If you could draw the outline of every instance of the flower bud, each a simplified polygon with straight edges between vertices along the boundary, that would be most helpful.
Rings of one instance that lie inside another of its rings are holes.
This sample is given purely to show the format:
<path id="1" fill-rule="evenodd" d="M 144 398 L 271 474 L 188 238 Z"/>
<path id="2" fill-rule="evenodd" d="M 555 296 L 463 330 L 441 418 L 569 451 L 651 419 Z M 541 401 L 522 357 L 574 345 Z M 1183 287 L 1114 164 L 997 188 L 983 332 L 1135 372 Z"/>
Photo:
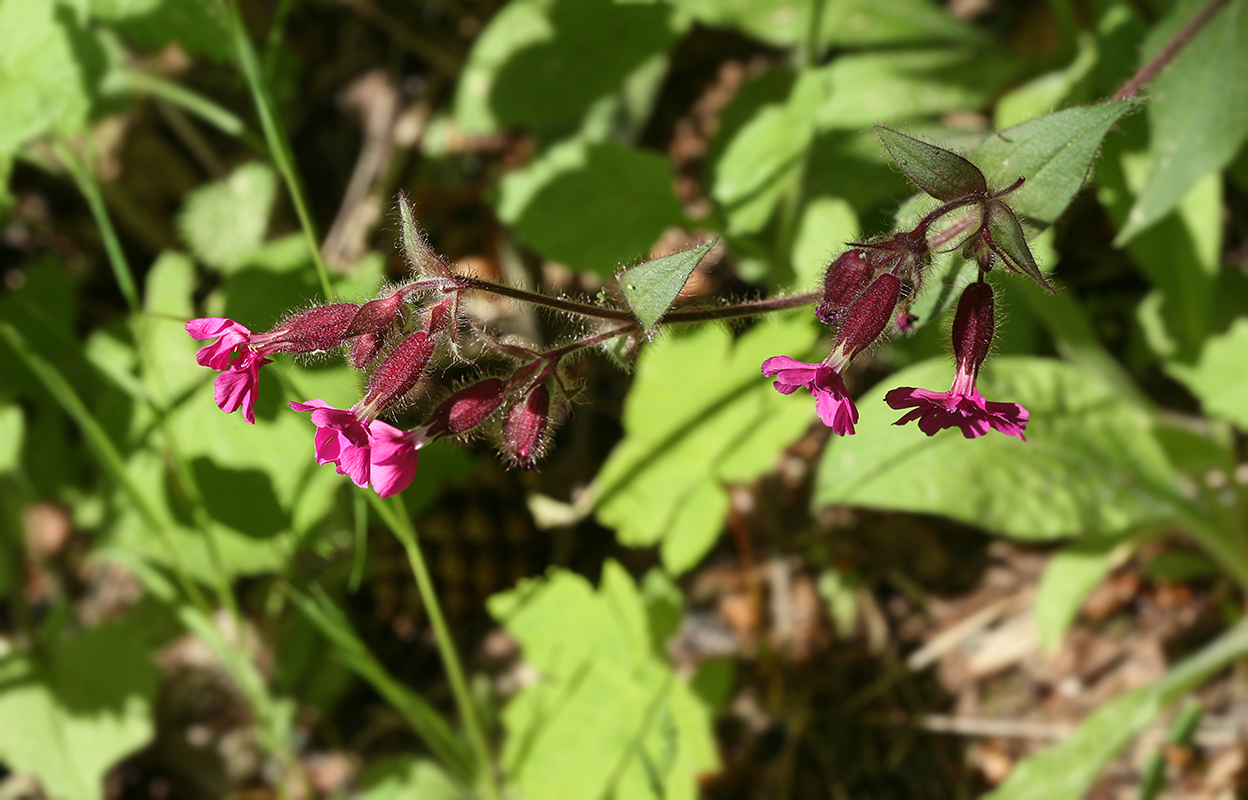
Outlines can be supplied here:
<path id="1" fill-rule="evenodd" d="M 456 435 L 476 427 L 492 414 L 505 400 L 505 384 L 500 378 L 490 378 L 472 385 L 455 393 L 434 410 L 425 425 L 425 436 L 430 440 L 441 436 Z"/>
<path id="2" fill-rule="evenodd" d="M 985 282 L 977 282 L 968 285 L 960 297 L 953 326 L 952 343 L 959 370 L 975 373 L 984 362 L 990 350 L 994 334 L 994 297 L 991 285 Z"/>
<path id="3" fill-rule="evenodd" d="M 356 315 L 345 333 L 343 337 L 351 337 L 367 334 L 378 333 L 388 328 L 394 320 L 406 299 L 406 293 L 404 289 L 400 288 L 387 297 L 375 299 L 364 304 Z"/>
<path id="4" fill-rule="evenodd" d="M 392 403 L 403 398 L 417 383 L 431 360 L 436 344 L 426 331 L 419 331 L 405 338 L 378 366 L 371 377 L 359 407 L 366 416 L 374 417 Z"/>
<path id="5" fill-rule="evenodd" d="M 877 278 L 844 312 L 834 353 L 839 363 L 829 365 L 839 370 L 860 352 L 871 345 L 883 332 L 894 319 L 894 314 L 901 291 L 901 282 L 894 274 L 886 273 Z"/>
<path id="6" fill-rule="evenodd" d="M 544 383 L 539 385 L 508 411 L 502 430 L 504 453 L 512 464 L 526 470 L 533 468 L 543 449 L 550 418 L 551 406 L 550 392 Z"/>
<path id="7" fill-rule="evenodd" d="M 355 369 L 362 370 L 377 356 L 384 344 L 385 337 L 384 332 L 379 332 L 359 335 L 350 340 L 350 362 Z"/>
<path id="8" fill-rule="evenodd" d="M 825 274 L 823 294 L 815 311 L 817 318 L 825 324 L 833 324 L 837 322 L 840 315 L 867 287 L 874 271 L 865 251 L 858 247 L 845 252 L 830 264 Z"/>
<path id="9" fill-rule="evenodd" d="M 335 303 L 306 310 L 287 318 L 272 331 L 254 337 L 253 344 L 260 345 L 270 352 L 285 351 L 299 353 L 309 353 L 331 349 L 339 345 L 344 339 L 353 319 L 361 308 L 353 303 Z"/>

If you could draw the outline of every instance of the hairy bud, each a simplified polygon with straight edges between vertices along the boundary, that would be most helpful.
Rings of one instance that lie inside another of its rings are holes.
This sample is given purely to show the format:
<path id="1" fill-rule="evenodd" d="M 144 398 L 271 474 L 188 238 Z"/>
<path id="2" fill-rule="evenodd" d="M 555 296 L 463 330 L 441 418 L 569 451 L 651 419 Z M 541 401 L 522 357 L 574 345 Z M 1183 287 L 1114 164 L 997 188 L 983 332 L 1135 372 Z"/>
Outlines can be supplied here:
<path id="1" fill-rule="evenodd" d="M 901 291 L 901 281 L 894 275 L 886 273 L 878 277 L 844 313 L 838 336 L 837 346 L 833 349 L 843 363 L 847 363 L 876 340 L 895 318 L 894 314 Z"/>
<path id="2" fill-rule="evenodd" d="M 544 383 L 538 385 L 519 402 L 509 410 L 502 427 L 503 447 L 505 455 L 512 464 L 523 469 L 533 469 L 544 448 L 551 412 L 551 395 Z"/>
<path id="3" fill-rule="evenodd" d="M 825 273 L 823 294 L 815 310 L 816 317 L 826 324 L 836 324 L 840 315 L 867 287 L 872 277 L 874 269 L 863 249 L 855 248 L 844 253 L 832 262 Z"/>
<path id="4" fill-rule="evenodd" d="M 374 417 L 389 405 L 403 398 L 417 383 L 430 362 L 435 348 L 435 342 L 426 331 L 419 331 L 407 337 L 390 353 L 381 362 L 371 377 L 359 407 L 365 415 Z"/>
<path id="5" fill-rule="evenodd" d="M 294 315 L 286 319 L 270 332 L 254 337 L 253 344 L 261 345 L 269 352 L 284 351 L 298 353 L 309 353 L 331 349 L 341 344 L 360 306 L 349 303 L 337 303 L 312 308 Z"/>
<path id="6" fill-rule="evenodd" d="M 472 385 L 455 393 L 435 409 L 425 424 L 426 436 L 431 439 L 443 436 L 460 434 L 477 427 L 501 406 L 506 396 L 504 381 L 498 378 L 490 378 Z"/>
<path id="7" fill-rule="evenodd" d="M 959 368 L 975 374 L 987 358 L 993 340 L 995 321 L 993 288 L 984 281 L 968 285 L 960 297 L 953 326 L 952 343 Z"/>

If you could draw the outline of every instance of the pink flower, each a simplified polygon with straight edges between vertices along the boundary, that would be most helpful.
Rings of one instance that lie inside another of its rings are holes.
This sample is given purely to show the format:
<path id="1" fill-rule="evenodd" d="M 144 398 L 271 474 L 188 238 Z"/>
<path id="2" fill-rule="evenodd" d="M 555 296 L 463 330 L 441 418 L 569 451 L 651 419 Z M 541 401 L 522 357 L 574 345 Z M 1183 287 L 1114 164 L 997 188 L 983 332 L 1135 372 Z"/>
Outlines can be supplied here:
<path id="1" fill-rule="evenodd" d="M 250 353 L 218 376 L 214 384 L 214 399 L 221 410 L 229 414 L 241 407 L 246 421 L 251 424 L 255 424 L 254 404 L 258 391 L 259 369 L 272 361 L 254 353 Z"/>
<path id="2" fill-rule="evenodd" d="M 216 339 L 216 341 L 200 349 L 196 356 L 197 363 L 217 371 L 224 371 L 230 367 L 231 358 L 235 353 L 246 354 L 248 345 L 253 334 L 248 328 L 232 320 L 225 318 L 201 318 L 188 321 L 185 328 L 189 335 L 198 340 Z"/>
<path id="3" fill-rule="evenodd" d="M 410 485 L 416 473 L 420 443 L 414 443 L 406 433 L 380 420 L 374 420 L 366 427 L 352 411 L 336 409 L 319 398 L 303 403 L 291 402 L 290 407 L 297 412 L 312 411 L 311 419 L 317 430 L 315 441 L 315 455 L 318 464 L 334 463 L 339 474 L 347 476 L 359 487 L 371 486 L 383 498 L 397 494 Z"/>
<path id="4" fill-rule="evenodd" d="M 921 431 L 930 437 L 943 428 L 960 428 L 967 439 L 985 435 L 991 428 L 1025 441 L 1024 430 L 1029 419 L 1029 411 L 1017 403 L 988 402 L 978 392 L 974 383 L 959 385 L 960 374 L 949 392 L 937 392 L 918 388 L 902 387 L 890 391 L 885 398 L 888 405 L 897 410 L 914 408 L 894 424 L 901 425 L 917 420 Z"/>
<path id="5" fill-rule="evenodd" d="M 894 424 L 901 425 L 917 420 L 921 431 L 930 436 L 943 429 L 955 427 L 960 428 L 966 438 L 976 438 L 994 429 L 1025 441 L 1024 430 L 1030 414 L 1023 406 L 1013 403 L 987 402 L 977 391 L 976 378 L 991 346 L 995 323 L 993 290 L 989 284 L 981 281 L 967 286 L 960 298 L 953 326 L 953 344 L 957 365 L 953 385 L 947 393 L 908 387 L 894 389 L 886 395 L 886 402 L 894 409 L 914 408 Z"/>
<path id="6" fill-rule="evenodd" d="M 251 348 L 254 334 L 243 325 L 227 318 L 201 318 L 188 321 L 185 326 L 188 334 L 198 340 L 217 339 L 198 351 L 196 358 L 198 364 L 223 372 L 214 383 L 214 398 L 220 409 L 227 413 L 242 409 L 244 418 L 251 424 L 255 423 L 254 403 L 258 392 L 259 368 L 271 362 L 260 352 Z"/>
<path id="7" fill-rule="evenodd" d="M 785 395 L 790 394 L 802 387 L 806 387 L 816 399 L 816 410 L 824 424 L 840 435 L 854 434 L 854 425 L 858 420 L 858 413 L 839 373 L 827 364 L 809 364 L 784 356 L 777 356 L 766 359 L 762 365 L 762 373 L 768 377 L 775 376 L 774 388 Z"/>

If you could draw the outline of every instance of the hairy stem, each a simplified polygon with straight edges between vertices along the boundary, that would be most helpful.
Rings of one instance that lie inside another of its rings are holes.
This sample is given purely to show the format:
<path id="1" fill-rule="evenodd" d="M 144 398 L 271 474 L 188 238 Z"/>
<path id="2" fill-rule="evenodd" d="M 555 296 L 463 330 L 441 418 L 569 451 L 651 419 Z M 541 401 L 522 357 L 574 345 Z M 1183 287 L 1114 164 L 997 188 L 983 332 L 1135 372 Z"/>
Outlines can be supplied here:
<path id="1" fill-rule="evenodd" d="M 1112 100 L 1117 101 L 1132 98 L 1150 83 L 1205 26 L 1219 10 L 1228 4 L 1228 0 L 1213 0 L 1203 7 L 1181 31 L 1112 96 Z"/>

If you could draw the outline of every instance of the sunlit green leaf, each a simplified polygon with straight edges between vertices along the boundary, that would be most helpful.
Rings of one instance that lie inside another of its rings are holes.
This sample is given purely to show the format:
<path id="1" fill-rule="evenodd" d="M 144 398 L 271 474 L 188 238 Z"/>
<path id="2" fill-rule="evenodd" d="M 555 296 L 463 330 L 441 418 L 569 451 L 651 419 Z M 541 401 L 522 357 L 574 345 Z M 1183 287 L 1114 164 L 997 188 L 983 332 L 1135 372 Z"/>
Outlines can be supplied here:
<path id="1" fill-rule="evenodd" d="M 51 0 L 4 0 L 0 5 L 0 153 L 11 153 L 24 142 L 55 128 L 67 133 L 77 130 L 85 121 L 89 100 L 86 75 L 80 57 L 86 54 L 76 52 L 72 26 L 76 16 L 71 9 Z"/>
<path id="2" fill-rule="evenodd" d="M 24 420 L 21 410 L 18 406 L 6 402 L 0 404 L 0 473 L 11 471 L 17 468 L 23 443 L 25 426 Z"/>
<path id="3" fill-rule="evenodd" d="M 909 178 L 921 189 L 937 199 L 948 201 L 978 192 L 982 193 L 987 191 L 986 179 L 981 171 L 966 159 L 950 151 L 905 135 L 878 124 L 875 129 L 896 163 Z"/>
<path id="4" fill-rule="evenodd" d="M 550 0 L 513 3 L 503 9 L 486 27 L 468 59 L 456 101 L 456 115 L 461 125 L 471 132 L 488 132 L 505 126 L 528 126 L 549 129 L 567 128 L 580 120 L 594 102 L 619 91 L 628 77 L 653 57 L 666 51 L 675 41 L 676 31 L 669 8 L 662 5 L 624 5 L 602 0 Z"/>
<path id="5" fill-rule="evenodd" d="M 997 92 L 1018 71 L 1017 63 L 997 50 L 965 47 L 943 47 L 874 53 L 850 54 L 838 57 L 826 69 L 830 92 L 818 111 L 817 122 L 819 130 L 855 130 L 881 123 L 894 123 L 957 111 L 975 111 L 985 107 Z"/>
<path id="6" fill-rule="evenodd" d="M 1206 342 L 1196 363 L 1189 365 L 1173 362 L 1167 364 L 1167 371 L 1183 382 L 1197 397 L 1207 414 L 1227 420 L 1243 430 L 1248 431 L 1248 372 L 1245 368 L 1245 355 L 1248 351 L 1248 318 L 1240 318 L 1229 330 L 1222 334 L 1210 337 Z"/>
<path id="7" fill-rule="evenodd" d="M 730 231 L 740 233 L 756 232 L 766 224 L 777 202 L 789 184 L 796 179 L 801 161 L 814 136 L 816 114 L 828 91 L 826 70 L 814 70 L 801 74 L 786 102 L 770 105 L 760 110 L 734 134 L 715 163 L 712 196 L 726 211 Z"/>
<path id="8" fill-rule="evenodd" d="M 653 245 L 665 229 L 682 222 L 681 208 L 673 189 L 673 176 L 668 161 L 655 154 L 614 144 L 574 140 L 558 146 L 525 168 L 507 175 L 501 182 L 498 215 L 514 228 L 521 238 L 544 256 L 580 271 L 590 271 L 606 277 L 614 274 L 622 262 L 633 261 Z"/>
<path id="9" fill-rule="evenodd" d="M 1009 186 L 1022 176 L 1027 181 L 1020 189 L 1008 196 L 1009 205 L 1016 213 L 1042 224 L 1050 224 L 1063 212 L 1082 186 L 1092 167 L 1104 136 L 1122 116 L 1139 105 L 1138 101 L 1117 101 L 1094 106 L 1067 109 L 1022 123 L 991 136 L 972 154 L 972 160 L 986 173 L 991 189 L 998 190 Z"/>
<path id="10" fill-rule="evenodd" d="M 913 425 L 893 426 L 903 414 L 884 405 L 882 396 L 893 386 L 914 386 L 942 391 L 952 378 L 952 368 L 944 361 L 926 362 L 902 372 L 858 400 L 861 417 L 856 435 L 834 440 L 825 452 L 816 483 L 817 503 L 842 503 L 944 515 L 1011 537 L 1039 539 L 1116 533 L 1172 515 L 1177 481 L 1151 431 L 1151 419 L 1092 378 L 1059 361 L 1036 358 L 1001 358 L 990 361 L 979 381 L 979 392 L 990 401 L 1022 403 L 1031 413 L 1026 443 L 994 432 L 970 441 L 954 428 L 927 438 Z"/>
<path id="11" fill-rule="evenodd" d="M 276 195 L 277 177 L 269 167 L 259 162 L 251 162 L 236 169 L 226 180 L 198 189 L 188 197 L 178 219 L 179 232 L 193 254 L 207 265 L 229 272 L 238 268 L 259 248 L 264 239 L 268 226 L 270 211 Z"/>
<path id="12" fill-rule="evenodd" d="M 357 796 L 361 800 L 472 800 L 476 795 L 454 781 L 435 763 L 429 760 L 411 757 L 380 758 L 369 764 L 360 777 L 361 790 Z"/>
<path id="13" fill-rule="evenodd" d="M 718 765 L 706 710 L 651 647 L 653 637 L 643 597 L 630 576 L 616 563 L 608 560 L 597 593 L 583 577 L 558 569 L 545 580 L 531 580 L 489 601 L 490 611 L 521 644 L 526 662 L 537 668 L 543 679 L 513 698 L 502 715 L 508 735 L 503 754 L 505 768 L 527 796 L 574 800 L 587 797 L 653 797 L 696 798 L 695 776 L 711 771 Z"/>
<path id="14" fill-rule="evenodd" d="M 1073 542 L 1054 555 L 1045 568 L 1035 602 L 1036 623 L 1042 645 L 1047 652 L 1055 652 L 1075 619 L 1086 597 L 1130 551 L 1121 537 L 1092 537 Z"/>
<path id="15" fill-rule="evenodd" d="M 0 662 L 0 758 L 11 771 L 37 775 L 48 796 L 70 800 L 93 800 L 104 796 L 104 775 L 118 760 L 146 744 L 152 735 L 158 675 L 142 620 L 130 618 L 79 633 L 66 641 L 55 643 L 46 661 L 13 654 Z"/>
<path id="16" fill-rule="evenodd" d="M 692 272 L 715 244 L 713 239 L 693 249 L 658 258 L 626 269 L 617 276 L 621 289 L 631 309 L 647 331 L 651 331 L 670 307 L 680 293 Z"/>
<path id="17" fill-rule="evenodd" d="M 987 224 L 993 243 L 993 251 L 1004 259 L 1008 268 L 1032 278 L 1038 284 L 1053 293 L 1053 288 L 1041 271 L 1028 245 L 1025 233 L 1018 219 L 1006 203 L 999 201 L 993 201 L 988 204 Z"/>
<path id="18" fill-rule="evenodd" d="M 770 470 L 774 457 L 816 419 L 810 397 L 782 396 L 758 373 L 763 360 L 776 354 L 802 355 L 811 340 L 811 326 L 804 318 L 761 325 L 734 342 L 725 330 L 707 326 L 686 336 L 661 339 L 640 358 L 636 380 L 626 402 L 624 417 L 626 437 L 611 455 L 598 478 L 598 519 L 616 530 L 621 542 L 631 547 L 660 544 L 664 563 L 671 573 L 685 572 L 704 556 L 721 531 L 729 500 L 724 483 L 748 480 Z"/>
<path id="19" fill-rule="evenodd" d="M 1229 3 L 1183 48 L 1149 86 L 1147 114 L 1151 125 L 1149 175 L 1115 243 L 1120 245 L 1165 216 L 1199 180 L 1229 164 L 1248 135 L 1248 12 L 1244 3 Z M 1192 16 L 1208 4 L 1202 0 L 1186 0 L 1177 4 L 1169 17 L 1159 25 L 1143 48 L 1142 57 L 1148 60 L 1169 43 Z"/>

